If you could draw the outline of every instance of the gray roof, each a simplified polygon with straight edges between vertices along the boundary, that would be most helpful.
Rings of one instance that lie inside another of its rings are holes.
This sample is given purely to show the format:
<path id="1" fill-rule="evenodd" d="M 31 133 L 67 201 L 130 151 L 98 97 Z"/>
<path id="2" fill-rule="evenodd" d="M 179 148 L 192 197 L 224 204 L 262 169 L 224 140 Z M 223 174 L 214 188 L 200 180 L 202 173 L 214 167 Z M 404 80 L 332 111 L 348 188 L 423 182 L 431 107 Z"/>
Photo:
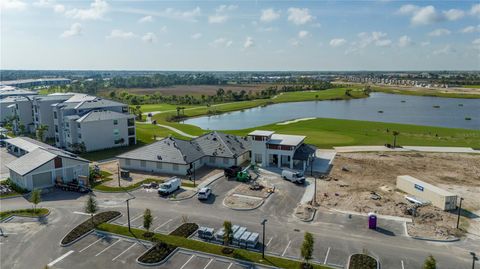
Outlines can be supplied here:
<path id="1" fill-rule="evenodd" d="M 116 156 L 119 158 L 154 161 L 159 161 L 168 163 L 187 164 L 205 156 L 213 156 L 229 158 L 240 155 L 246 152 L 250 149 L 249 143 L 245 138 L 217 132 L 212 132 L 188 141 L 170 137 L 153 143 L 135 150 Z"/>
<path id="2" fill-rule="evenodd" d="M 211 156 L 215 156 L 231 158 L 235 156 L 238 156 L 244 153 L 250 149 L 250 143 L 245 138 L 233 135 L 216 132 L 215 131 L 196 138 L 194 140 L 199 146 L 201 148 L 205 155 Z"/>
<path id="3" fill-rule="evenodd" d="M 200 148 L 192 141 L 188 141 L 169 137 L 140 148 L 127 152 L 116 157 L 121 158 L 152 161 L 159 161 L 168 163 L 185 164 L 190 163 L 200 158 L 204 155 Z"/>
<path id="4" fill-rule="evenodd" d="M 97 121 L 106 120 L 118 119 L 127 118 L 133 118 L 134 116 L 130 114 L 125 114 L 113 111 L 109 111 L 103 110 L 102 111 L 98 110 L 94 110 L 89 112 L 77 120 L 79 122 Z"/>
<path id="5" fill-rule="evenodd" d="M 76 160 L 89 163 L 89 161 L 79 157 L 71 153 L 56 148 L 50 147 L 52 148 L 37 148 L 30 152 L 13 161 L 6 165 L 9 169 L 22 176 L 43 165 L 53 159 L 57 157 L 62 157 Z"/>
<path id="6" fill-rule="evenodd" d="M 28 137 L 17 137 L 13 138 L 7 139 L 4 141 L 9 144 L 13 145 L 25 151 L 30 152 L 38 148 L 47 148 L 51 147 L 50 145 Z"/>
<path id="7" fill-rule="evenodd" d="M 40 101 L 64 101 L 70 98 L 73 94 L 71 93 L 65 93 L 65 95 L 61 95 L 55 94 L 43 96 L 35 96 L 34 99 Z"/>
<path id="8" fill-rule="evenodd" d="M 126 106 L 126 104 L 106 99 L 99 98 L 95 98 L 97 99 L 87 101 L 83 101 L 79 103 L 74 107 L 77 109 L 91 109 L 107 107 L 124 106 Z"/>
<path id="9" fill-rule="evenodd" d="M 307 144 L 302 144 L 295 152 L 293 158 L 295 160 L 308 160 L 308 158 L 314 154 L 315 154 L 317 148 L 315 146 Z"/>

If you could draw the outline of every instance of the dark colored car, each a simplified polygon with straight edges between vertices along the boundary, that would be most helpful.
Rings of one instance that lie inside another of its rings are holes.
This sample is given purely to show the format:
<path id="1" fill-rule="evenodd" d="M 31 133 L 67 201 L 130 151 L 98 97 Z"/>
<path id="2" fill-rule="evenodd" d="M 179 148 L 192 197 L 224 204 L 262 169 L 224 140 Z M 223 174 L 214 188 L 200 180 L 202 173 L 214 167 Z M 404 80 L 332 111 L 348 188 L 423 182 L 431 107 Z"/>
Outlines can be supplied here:
<path id="1" fill-rule="evenodd" d="M 238 166 L 232 166 L 230 167 L 225 169 L 224 172 L 225 177 L 230 178 L 236 177 L 238 172 L 240 172 L 242 169 L 242 167 Z"/>

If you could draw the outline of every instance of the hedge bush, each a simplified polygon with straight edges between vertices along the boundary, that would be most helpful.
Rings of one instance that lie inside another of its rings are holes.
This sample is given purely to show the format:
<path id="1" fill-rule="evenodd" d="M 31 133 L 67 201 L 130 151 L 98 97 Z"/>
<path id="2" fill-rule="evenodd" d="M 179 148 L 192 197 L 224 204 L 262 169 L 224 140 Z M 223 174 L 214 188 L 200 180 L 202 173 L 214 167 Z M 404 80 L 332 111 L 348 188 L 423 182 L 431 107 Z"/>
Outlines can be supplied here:
<path id="1" fill-rule="evenodd" d="M 183 223 L 173 231 L 170 234 L 170 235 L 179 236 L 187 238 L 191 236 L 199 227 L 196 223 Z"/>
<path id="2" fill-rule="evenodd" d="M 347 269 L 376 269 L 377 267 L 377 261 L 372 257 L 368 255 L 364 254 L 355 254 L 351 256 L 350 261 L 349 268 Z"/>
<path id="3" fill-rule="evenodd" d="M 98 225 L 109 221 L 121 215 L 121 213 L 117 211 L 109 211 L 103 212 L 94 215 L 93 220 L 93 226 L 90 218 L 74 228 L 63 238 L 61 243 L 65 245 L 70 243 L 84 235 L 92 230 Z"/>

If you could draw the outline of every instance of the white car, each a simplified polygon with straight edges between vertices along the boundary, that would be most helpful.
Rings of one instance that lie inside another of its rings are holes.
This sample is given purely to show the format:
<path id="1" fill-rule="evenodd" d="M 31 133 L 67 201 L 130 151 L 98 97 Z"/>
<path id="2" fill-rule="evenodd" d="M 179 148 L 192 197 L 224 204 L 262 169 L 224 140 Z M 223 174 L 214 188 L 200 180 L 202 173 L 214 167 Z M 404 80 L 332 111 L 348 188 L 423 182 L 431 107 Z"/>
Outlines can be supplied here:
<path id="1" fill-rule="evenodd" d="M 198 193 L 197 198 L 200 200 L 207 200 L 210 196 L 212 193 L 212 192 L 211 188 L 207 187 L 204 187 L 200 189 Z"/>

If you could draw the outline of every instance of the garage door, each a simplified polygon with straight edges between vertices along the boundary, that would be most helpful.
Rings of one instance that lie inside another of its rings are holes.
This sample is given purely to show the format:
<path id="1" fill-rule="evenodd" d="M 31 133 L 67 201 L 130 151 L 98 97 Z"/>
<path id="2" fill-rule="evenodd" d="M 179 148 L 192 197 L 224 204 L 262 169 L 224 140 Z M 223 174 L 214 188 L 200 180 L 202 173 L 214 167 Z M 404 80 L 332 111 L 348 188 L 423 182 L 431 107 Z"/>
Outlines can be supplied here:
<path id="1" fill-rule="evenodd" d="M 51 172 L 46 172 L 38 174 L 32 176 L 33 186 L 33 188 L 39 188 L 48 187 L 52 185 L 52 176 Z"/>

